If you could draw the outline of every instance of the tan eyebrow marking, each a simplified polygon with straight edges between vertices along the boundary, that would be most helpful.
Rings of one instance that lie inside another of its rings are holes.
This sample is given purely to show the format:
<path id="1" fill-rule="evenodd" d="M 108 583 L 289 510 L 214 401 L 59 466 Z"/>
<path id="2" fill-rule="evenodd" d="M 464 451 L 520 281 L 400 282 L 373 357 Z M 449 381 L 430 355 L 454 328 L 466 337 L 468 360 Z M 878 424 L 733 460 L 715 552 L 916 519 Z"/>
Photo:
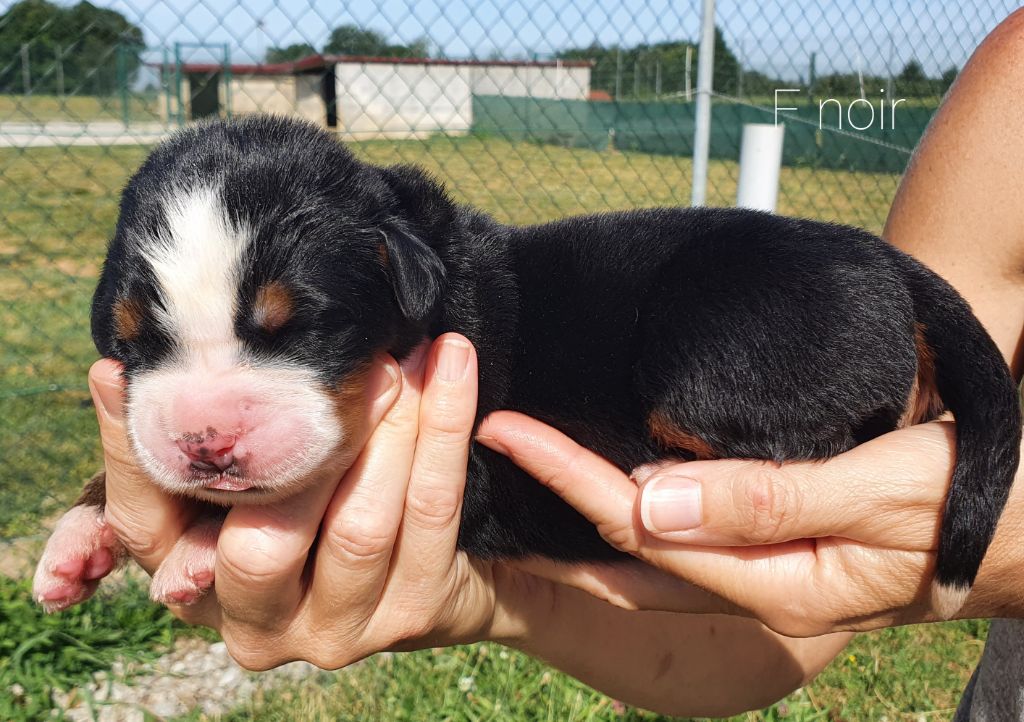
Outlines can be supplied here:
<path id="1" fill-rule="evenodd" d="M 144 310 L 140 302 L 134 298 L 121 298 L 114 302 L 113 311 L 114 329 L 116 337 L 124 341 L 130 341 L 138 337 L 141 331 Z"/>
<path id="2" fill-rule="evenodd" d="M 292 316 L 294 309 L 294 304 L 292 296 L 287 287 L 281 281 L 272 281 L 258 288 L 253 307 L 253 316 L 255 323 L 265 331 L 271 333 L 282 327 Z"/>

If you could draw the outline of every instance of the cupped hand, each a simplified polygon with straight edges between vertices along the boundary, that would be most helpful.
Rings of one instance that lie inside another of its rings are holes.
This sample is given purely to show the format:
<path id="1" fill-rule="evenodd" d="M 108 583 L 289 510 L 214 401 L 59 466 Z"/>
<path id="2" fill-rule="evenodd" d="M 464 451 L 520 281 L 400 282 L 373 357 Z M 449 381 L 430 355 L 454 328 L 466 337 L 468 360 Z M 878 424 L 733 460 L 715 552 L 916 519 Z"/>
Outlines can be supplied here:
<path id="1" fill-rule="evenodd" d="M 374 373 L 370 439 L 336 488 L 315 488 L 272 505 L 231 508 L 219 536 L 214 591 L 192 606 L 171 608 L 185 620 L 218 628 L 232 654 L 245 668 L 266 669 L 299 658 L 325 668 L 339 668 L 378 651 L 465 642 L 502 634 L 493 566 L 473 560 L 455 549 L 476 403 L 477 366 L 475 353 L 466 339 L 450 333 L 412 356 L 401 368 L 389 357 L 378 360 Z M 122 420 L 102 412 L 101 425 L 107 462 L 108 520 L 141 564 L 153 572 L 192 518 L 188 504 L 164 495 L 135 468 L 128 453 Z M 103 388 L 107 366 L 94 367 L 94 388 Z"/>
<path id="2" fill-rule="evenodd" d="M 609 543 L 657 568 L 640 574 L 632 567 L 630 583 L 624 587 L 614 567 L 575 568 L 548 562 L 529 562 L 528 571 L 585 589 L 621 606 L 672 611 L 704 611 L 679 594 L 658 569 L 702 587 L 786 636 L 812 636 L 835 631 L 856 631 L 938 618 L 931 606 L 930 589 L 939 527 L 955 454 L 955 429 L 950 422 L 936 422 L 894 431 L 827 461 L 778 464 L 738 460 L 668 463 L 636 470 L 631 477 L 552 428 L 515 412 L 497 412 L 486 418 L 479 430 L 478 441 L 508 457 L 590 519 Z"/>

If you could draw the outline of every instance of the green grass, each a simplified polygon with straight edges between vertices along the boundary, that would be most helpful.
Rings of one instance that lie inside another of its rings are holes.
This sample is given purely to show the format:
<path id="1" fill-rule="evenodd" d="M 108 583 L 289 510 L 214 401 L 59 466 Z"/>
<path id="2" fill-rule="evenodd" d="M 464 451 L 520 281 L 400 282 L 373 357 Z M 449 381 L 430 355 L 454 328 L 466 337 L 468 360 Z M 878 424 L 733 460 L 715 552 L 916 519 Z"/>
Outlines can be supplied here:
<path id="1" fill-rule="evenodd" d="M 61 97 L 54 95 L 38 94 L 22 95 L 0 94 L 0 122 L 43 122 L 57 120 L 75 122 L 102 121 L 122 121 L 124 110 L 121 95 L 101 96 L 72 95 Z M 142 95 L 130 93 L 128 99 L 129 119 L 134 122 L 153 122 L 161 120 L 159 104 L 163 99 L 156 95 Z"/>
<path id="2" fill-rule="evenodd" d="M 53 690 L 69 691 L 88 681 L 95 672 L 108 669 L 115 660 L 147 660 L 169 646 L 176 626 L 181 626 L 166 609 L 153 605 L 139 584 L 130 582 L 117 593 L 116 601 L 103 591 L 86 603 L 58 615 L 47 615 L 31 601 L 28 581 L 18 582 L 0 575 L 0 720 L 36 720 L 45 717 L 51 708 Z"/>
<path id="3" fill-rule="evenodd" d="M 451 722 L 478 722 L 482 720 L 537 722 L 576 720 L 607 722 L 665 720 L 662 716 L 626 707 L 522 654 L 490 643 L 440 650 L 429 650 L 403 655 L 382 655 L 341 673 L 323 675 L 261 694 L 223 718 L 232 722 L 247 720 L 310 722 L 329 719 L 347 722 L 436 719 Z M 914 722 L 922 718 L 949 719 L 979 654 L 988 625 L 983 621 L 893 629 L 860 636 L 814 683 L 765 710 L 730 718 L 735 722 L 790 720 L 795 722 L 888 720 Z"/>
<path id="4" fill-rule="evenodd" d="M 100 450 L 84 376 L 95 355 L 88 332 L 88 302 L 116 216 L 117 196 L 128 176 L 146 154 L 142 147 L 0 150 L 0 459 L 0 486 L 6 497 L 0 512 L 0 538 L 37 533 L 39 520 L 65 507 L 100 463 Z M 489 644 L 375 659 L 344 674 L 332 674 L 261 697 L 229 719 L 263 719 L 638 720 L 656 717 L 620 708 L 609 699 L 525 656 Z M 482 207 L 504 222 L 533 223 L 580 212 L 689 203 L 691 170 L 689 159 L 627 152 L 600 152 L 469 137 L 418 142 L 369 142 L 353 146 L 359 156 L 378 163 L 410 162 L 425 165 L 448 183 L 457 199 Z M 819 720 L 916 719 L 920 713 L 947 718 L 979 654 L 985 625 L 961 623 L 893 630 L 860 637 L 849 650 L 854 658 L 840 657 L 811 687 L 767 711 L 737 720 Z M 40 617 L 27 599 L 26 587 L 3 582 L 4 618 L 18 644 L 43 634 L 35 668 L 0 660 L 0 700 L 12 681 L 39 691 L 58 683 L 41 671 L 51 664 L 65 685 L 116 655 L 166 644 L 164 614 L 147 604 L 138 592 L 53 619 Z M 785 167 L 781 179 L 780 212 L 846 222 L 879 231 L 898 182 L 897 176 Z M 713 160 L 710 170 L 710 203 L 731 206 L 735 196 L 737 164 Z M 77 644 L 60 642 L 63 632 L 81 640 L 109 640 L 102 654 L 88 653 L 75 662 Z M 143 616 L 141 636 L 124 632 L 136 622 L 131 614 Z M 12 717 L 0 706 L 0 719 Z"/>

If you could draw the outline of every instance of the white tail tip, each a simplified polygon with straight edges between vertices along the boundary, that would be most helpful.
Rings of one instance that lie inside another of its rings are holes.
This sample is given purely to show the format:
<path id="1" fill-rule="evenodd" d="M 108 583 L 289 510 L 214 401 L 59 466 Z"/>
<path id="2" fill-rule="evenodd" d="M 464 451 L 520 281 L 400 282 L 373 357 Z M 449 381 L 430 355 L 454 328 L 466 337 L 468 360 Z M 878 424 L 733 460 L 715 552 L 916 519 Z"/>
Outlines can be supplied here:
<path id="1" fill-rule="evenodd" d="M 932 608 L 941 619 L 947 620 L 953 618 L 964 605 L 971 590 L 971 586 L 947 585 L 933 581 L 931 587 L 931 602 Z"/>

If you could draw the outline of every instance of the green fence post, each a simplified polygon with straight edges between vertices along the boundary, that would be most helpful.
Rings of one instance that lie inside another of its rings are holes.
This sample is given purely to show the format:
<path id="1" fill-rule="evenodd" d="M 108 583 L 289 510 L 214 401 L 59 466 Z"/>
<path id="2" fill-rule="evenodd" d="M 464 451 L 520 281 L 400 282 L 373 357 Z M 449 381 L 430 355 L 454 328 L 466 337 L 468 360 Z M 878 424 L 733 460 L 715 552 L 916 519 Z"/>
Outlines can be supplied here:
<path id="1" fill-rule="evenodd" d="M 231 120 L 232 114 L 232 104 L 231 87 L 232 75 L 230 55 L 230 50 L 228 44 L 224 42 L 223 47 L 224 69 L 223 75 L 225 84 L 225 109 L 227 118 Z"/>
<path id="2" fill-rule="evenodd" d="M 181 42 L 175 42 L 175 89 L 177 104 L 177 118 L 179 127 L 184 125 L 184 112 L 182 91 L 181 64 Z"/>
<path id="3" fill-rule="evenodd" d="M 117 46 L 116 55 L 116 68 L 118 85 L 120 92 L 122 111 L 122 121 L 126 128 L 130 125 L 130 109 L 129 105 L 130 101 L 129 95 L 124 43 L 119 42 Z"/>
<path id="4" fill-rule="evenodd" d="M 164 95 L 166 111 L 166 123 L 170 126 L 172 113 L 171 94 L 171 85 L 170 76 L 171 72 L 168 51 L 165 45 L 162 50 L 162 67 L 161 78 Z"/>

